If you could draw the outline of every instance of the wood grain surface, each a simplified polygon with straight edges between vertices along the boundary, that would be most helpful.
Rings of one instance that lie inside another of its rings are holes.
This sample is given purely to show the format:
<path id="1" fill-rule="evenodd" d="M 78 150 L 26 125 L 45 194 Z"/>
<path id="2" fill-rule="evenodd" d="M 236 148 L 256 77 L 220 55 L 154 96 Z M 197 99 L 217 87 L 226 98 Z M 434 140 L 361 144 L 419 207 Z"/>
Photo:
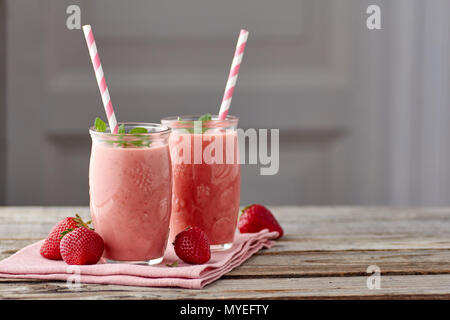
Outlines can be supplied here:
<path id="1" fill-rule="evenodd" d="M 450 208 L 409 208 L 403 209 L 368 207 L 273 207 L 272 209 L 287 233 L 273 248 L 261 251 L 239 267 L 230 272 L 217 281 L 200 290 L 193 290 L 170 288 L 154 288 L 83 284 L 79 290 L 70 290 L 65 282 L 34 280 L 22 280 L 0 279 L 0 299 L 450 299 Z M 23 247 L 45 237 L 57 220 L 77 212 L 86 218 L 90 217 L 88 207 L 1 207 L 0 212 L 0 260 L 7 257 Z M 367 280 L 370 275 L 365 272 L 370 265 L 377 265 L 381 270 L 381 289 L 368 289 Z"/>

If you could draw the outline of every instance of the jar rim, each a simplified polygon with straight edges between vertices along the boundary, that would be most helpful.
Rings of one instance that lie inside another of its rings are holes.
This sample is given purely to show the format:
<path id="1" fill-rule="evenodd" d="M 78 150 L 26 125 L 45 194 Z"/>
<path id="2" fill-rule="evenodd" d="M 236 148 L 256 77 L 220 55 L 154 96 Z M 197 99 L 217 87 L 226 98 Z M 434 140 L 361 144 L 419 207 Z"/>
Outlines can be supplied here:
<path id="1" fill-rule="evenodd" d="M 146 133 L 111 133 L 108 123 L 106 129 L 108 131 L 102 132 L 96 131 L 94 125 L 88 128 L 91 136 L 115 137 L 122 136 L 137 136 L 135 135 L 144 136 L 156 136 L 160 135 L 169 134 L 171 130 L 168 126 L 159 123 L 137 122 L 118 122 L 119 127 L 122 123 L 125 127 L 141 127 L 154 130 Z"/>
<path id="2" fill-rule="evenodd" d="M 161 119 L 161 123 L 166 126 L 170 128 L 191 128 L 194 124 L 202 115 L 182 115 L 180 116 L 175 116 L 165 117 Z M 226 119 L 220 121 L 218 115 L 211 115 L 212 119 L 202 123 L 202 127 L 209 128 L 219 128 L 237 126 L 239 119 L 237 116 L 227 115 Z"/>

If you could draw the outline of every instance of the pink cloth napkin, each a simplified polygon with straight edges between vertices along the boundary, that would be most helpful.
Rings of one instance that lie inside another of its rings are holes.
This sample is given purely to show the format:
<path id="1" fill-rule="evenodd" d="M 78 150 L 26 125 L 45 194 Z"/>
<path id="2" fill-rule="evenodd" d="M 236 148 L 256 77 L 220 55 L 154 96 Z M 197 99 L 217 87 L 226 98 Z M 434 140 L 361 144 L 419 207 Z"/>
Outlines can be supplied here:
<path id="1" fill-rule="evenodd" d="M 175 255 L 172 245 L 168 245 L 163 263 L 153 266 L 122 264 L 102 264 L 79 266 L 70 266 L 62 261 L 49 260 L 42 257 L 39 252 L 42 241 L 27 246 L 16 253 L 0 262 L 0 277 L 9 278 L 26 278 L 52 280 L 75 280 L 74 276 L 78 273 L 76 281 L 83 283 L 108 284 L 156 287 L 177 287 L 199 289 L 214 281 L 241 264 L 262 248 L 271 248 L 276 241 L 272 241 L 279 233 L 263 230 L 258 233 L 248 234 L 236 234 L 234 243 L 231 250 L 212 252 L 211 259 L 208 263 L 201 265 L 190 265 L 183 262 Z M 165 266 L 175 261 L 179 262 L 176 267 Z"/>

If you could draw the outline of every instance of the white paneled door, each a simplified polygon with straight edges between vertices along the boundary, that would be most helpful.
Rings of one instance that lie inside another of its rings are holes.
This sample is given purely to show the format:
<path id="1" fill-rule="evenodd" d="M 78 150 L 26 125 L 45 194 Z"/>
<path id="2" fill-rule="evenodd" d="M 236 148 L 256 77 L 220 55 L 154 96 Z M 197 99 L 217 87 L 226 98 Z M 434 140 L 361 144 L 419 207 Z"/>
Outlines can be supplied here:
<path id="1" fill-rule="evenodd" d="M 349 122 L 350 101 L 352 94 L 349 46 L 350 2 L 293 0 L 213 1 L 190 0 L 146 1 L 142 0 L 116 1 L 76 1 L 81 9 L 81 21 L 93 26 L 115 109 L 119 120 L 134 120 L 158 122 L 162 116 L 214 112 L 218 110 L 236 39 L 241 28 L 249 29 L 250 36 L 231 112 L 241 118 L 240 126 L 244 128 L 280 128 L 280 172 L 275 176 L 260 176 L 258 166 L 243 166 L 242 202 L 261 202 L 273 204 L 323 204 L 346 200 L 350 182 L 344 175 L 348 167 L 346 140 L 351 133 Z M 82 32 L 66 28 L 66 9 L 73 1 L 38 1 L 8 0 L 8 183 L 7 203 L 12 204 L 88 204 L 88 167 L 90 148 L 89 126 L 103 111 Z"/>
<path id="2" fill-rule="evenodd" d="M 6 0 L 7 14 L 7 188 L 6 203 L 11 204 L 88 204 L 88 167 L 90 148 L 88 129 L 96 116 L 103 116 L 103 109 L 82 32 L 66 28 L 66 8 L 73 3 L 80 6 L 82 24 L 92 24 L 118 120 L 158 122 L 164 116 L 217 112 L 239 30 L 244 27 L 251 32 L 230 113 L 239 117 L 241 128 L 280 128 L 280 170 L 276 176 L 260 176 L 258 166 L 244 166 L 242 178 L 242 203 L 259 202 L 270 204 L 399 204 L 416 192 L 427 192 L 410 188 L 402 161 L 418 150 L 408 133 L 415 128 L 402 116 L 413 110 L 401 108 L 411 102 L 409 94 L 422 88 L 419 82 L 404 83 L 414 75 L 420 79 L 422 74 L 408 73 L 410 63 L 431 55 L 442 60 L 446 55 L 422 51 L 419 56 L 409 56 L 410 49 L 423 49 L 422 43 L 410 38 L 408 25 L 420 18 L 421 1 L 411 1 L 416 7 L 411 11 L 385 1 L 379 1 L 383 14 L 383 30 L 372 31 L 365 28 L 366 10 L 371 1 L 245 0 L 213 1 L 191 0 L 144 1 L 96 0 L 76 1 L 60 0 Z M 428 25 L 429 31 L 416 26 L 420 38 L 439 51 L 438 40 L 433 25 Z M 438 108 L 425 115 L 424 128 L 432 128 L 433 117 L 439 117 Z M 420 162 L 408 162 L 409 168 L 420 167 L 432 160 L 423 158 Z M 436 203 L 443 202 L 447 193 L 442 191 Z M 426 38 L 425 31 L 435 34 L 434 38 Z M 399 12 L 404 12 L 403 20 L 396 20 Z M 442 27 L 449 26 L 439 15 Z M 439 81 L 434 72 L 429 78 Z M 427 86 L 428 93 L 432 94 L 433 88 Z M 437 10 L 429 4 L 427 10 Z M 427 57 L 422 63 L 432 63 Z M 447 70 L 440 77 L 449 76 Z M 422 105 L 414 104 L 422 112 Z M 432 131 L 436 136 L 444 132 Z M 440 186 L 449 185 L 438 180 Z M 433 186 L 434 180 L 426 177 Z"/>

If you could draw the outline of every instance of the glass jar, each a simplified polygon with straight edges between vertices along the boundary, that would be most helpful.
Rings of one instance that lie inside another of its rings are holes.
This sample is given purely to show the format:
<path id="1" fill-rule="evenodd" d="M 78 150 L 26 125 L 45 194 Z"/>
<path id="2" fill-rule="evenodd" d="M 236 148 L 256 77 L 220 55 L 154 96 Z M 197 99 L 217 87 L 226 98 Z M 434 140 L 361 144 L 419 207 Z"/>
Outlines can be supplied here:
<path id="1" fill-rule="evenodd" d="M 94 126 L 90 128 L 92 143 L 89 172 L 90 207 L 91 215 L 96 232 L 100 234 L 105 243 L 104 257 L 113 262 L 156 264 L 162 261 L 167 243 L 171 210 L 171 164 L 168 143 L 170 132 L 168 127 L 153 123 L 124 122 L 125 133 L 136 127 L 142 127 L 147 129 L 148 133 L 124 134 L 114 134 L 107 132 L 96 132 Z"/>
<path id="2" fill-rule="evenodd" d="M 173 240 L 176 235 L 186 228 L 196 226 L 203 230 L 207 234 L 212 250 L 222 250 L 231 248 L 234 238 L 238 217 L 240 198 L 240 167 L 239 163 L 237 130 L 238 118 L 230 115 L 224 120 L 218 120 L 218 116 L 212 116 L 212 120 L 206 121 L 197 121 L 200 116 L 195 116 L 168 117 L 161 120 L 162 124 L 172 129 L 169 140 L 169 144 L 172 162 L 173 181 L 172 208 L 169 239 Z"/>

